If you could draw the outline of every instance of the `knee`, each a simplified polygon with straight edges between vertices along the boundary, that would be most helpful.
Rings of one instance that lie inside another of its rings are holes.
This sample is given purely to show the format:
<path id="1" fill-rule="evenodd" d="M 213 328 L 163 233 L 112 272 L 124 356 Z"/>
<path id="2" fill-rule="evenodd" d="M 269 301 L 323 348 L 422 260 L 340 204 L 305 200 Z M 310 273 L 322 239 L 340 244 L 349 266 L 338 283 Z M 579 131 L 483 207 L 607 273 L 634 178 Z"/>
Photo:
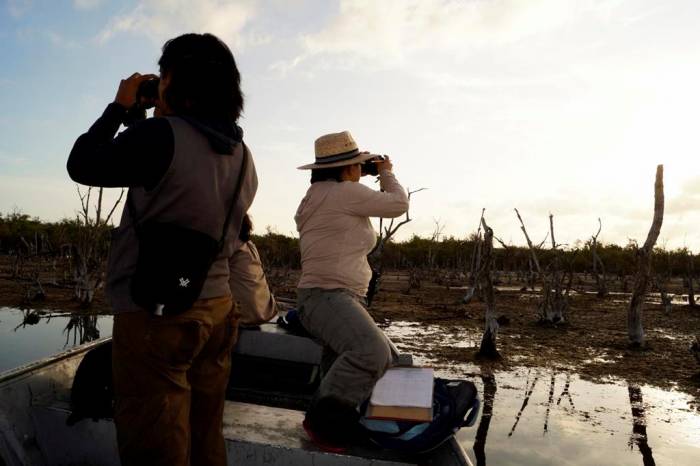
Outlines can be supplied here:
<path id="1" fill-rule="evenodd" d="M 392 356 L 391 349 L 388 343 L 385 339 L 381 339 L 381 341 L 377 341 L 370 345 L 368 345 L 364 352 L 364 358 L 366 361 L 366 370 L 372 373 L 373 376 L 377 378 L 381 377 L 390 366 L 392 362 Z"/>

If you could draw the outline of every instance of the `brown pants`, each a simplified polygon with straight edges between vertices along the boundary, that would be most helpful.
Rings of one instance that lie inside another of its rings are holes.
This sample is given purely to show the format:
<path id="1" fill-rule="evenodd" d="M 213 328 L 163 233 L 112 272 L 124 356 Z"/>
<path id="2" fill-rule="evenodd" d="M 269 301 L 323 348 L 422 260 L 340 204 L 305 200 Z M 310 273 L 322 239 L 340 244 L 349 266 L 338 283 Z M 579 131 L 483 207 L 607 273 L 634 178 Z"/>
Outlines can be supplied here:
<path id="1" fill-rule="evenodd" d="M 232 303 L 230 296 L 197 301 L 191 310 L 177 316 L 156 317 L 144 311 L 123 313 L 115 315 L 113 333 L 113 370 L 116 400 L 115 417 L 120 457 L 123 466 L 143 465 L 196 466 L 222 466 L 226 464 L 226 453 L 222 430 L 225 393 L 230 371 L 230 353 L 237 336 L 237 316 L 231 309 Z"/>

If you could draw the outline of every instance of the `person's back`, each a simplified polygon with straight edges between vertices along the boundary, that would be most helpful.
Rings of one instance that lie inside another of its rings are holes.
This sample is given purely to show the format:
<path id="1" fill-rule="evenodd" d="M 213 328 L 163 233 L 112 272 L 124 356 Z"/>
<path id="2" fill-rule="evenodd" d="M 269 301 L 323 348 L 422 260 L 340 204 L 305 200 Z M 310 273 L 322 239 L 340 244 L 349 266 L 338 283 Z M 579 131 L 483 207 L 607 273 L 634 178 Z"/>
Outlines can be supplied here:
<path id="1" fill-rule="evenodd" d="M 408 210 L 408 195 L 395 178 L 389 158 L 361 152 L 349 132 L 322 135 L 315 143 L 316 161 L 298 168 L 312 170 L 310 186 L 297 211 L 295 218 L 300 236 L 302 275 L 297 288 L 298 317 L 304 329 L 323 345 L 323 379 L 305 416 L 304 427 L 311 438 L 326 447 L 337 447 L 351 443 L 359 428 L 357 406 L 366 399 L 375 383 L 393 361 L 391 346 L 363 305 L 371 273 L 366 257 L 376 242 L 376 235 L 368 217 L 398 217 Z M 379 175 L 381 191 L 375 191 L 359 183 L 365 164 L 376 164 L 374 173 Z"/>
<path id="2" fill-rule="evenodd" d="M 239 72 L 229 48 L 211 34 L 187 34 L 166 42 L 159 62 L 161 74 L 156 95 L 144 100 L 156 105 L 155 117 L 138 122 L 114 137 L 121 123 L 131 123 L 128 113 L 144 101 L 141 90 L 158 76 L 135 74 L 120 83 L 117 96 L 91 128 L 76 141 L 67 164 L 69 175 L 76 182 L 93 186 L 130 187 L 120 226 L 113 234 L 110 252 L 107 295 L 115 313 L 113 329 L 113 370 L 115 397 L 115 418 L 121 465 L 226 465 L 226 453 L 222 430 L 224 397 L 230 369 L 231 350 L 236 338 L 237 315 L 233 312 L 227 261 L 240 244 L 238 238 L 243 218 L 255 195 L 257 180 L 251 156 L 242 141 L 242 131 L 236 124 L 243 106 Z M 171 263 L 179 266 L 175 280 L 162 281 L 161 276 L 169 276 Z M 181 264 L 190 278 L 178 276 Z M 161 234 L 153 238 L 144 232 L 156 230 Z M 173 242 L 172 237 L 184 238 L 181 245 Z M 181 295 L 177 287 L 193 291 Z"/>
<path id="3" fill-rule="evenodd" d="M 407 207 L 407 198 L 391 174 L 386 173 L 383 181 L 387 186 L 387 192 L 377 192 L 359 183 L 350 181 L 324 181 L 313 183 L 309 188 L 297 211 L 295 218 L 300 237 L 300 248 L 302 264 L 302 275 L 298 284 L 298 288 L 345 288 L 351 290 L 361 296 L 365 295 L 371 274 L 366 257 L 376 243 L 376 233 L 369 220 L 369 216 L 394 217 L 404 214 Z"/>
<path id="4" fill-rule="evenodd" d="M 129 191 L 129 201 L 123 211 L 120 226 L 114 233 L 108 269 L 107 296 L 113 308 L 122 311 L 140 308 L 132 300 L 130 292 L 131 279 L 138 256 L 137 240 L 133 224 L 136 219 L 140 223 L 155 221 L 180 225 L 205 233 L 214 238 L 220 238 L 230 204 L 235 203 L 228 228 L 227 241 L 209 270 L 199 298 L 204 299 L 228 295 L 229 274 L 228 259 L 241 245 L 237 233 L 247 206 L 251 205 L 255 186 L 255 171 L 250 158 L 241 192 L 234 200 L 236 182 L 242 165 L 245 147 L 242 143 L 235 144 L 230 154 L 220 154 L 212 148 L 210 138 L 218 137 L 213 134 L 205 134 L 186 120 L 176 116 L 165 117 L 172 130 L 174 145 L 173 156 L 170 165 L 158 185 L 149 190 L 144 187 L 132 187 Z"/>

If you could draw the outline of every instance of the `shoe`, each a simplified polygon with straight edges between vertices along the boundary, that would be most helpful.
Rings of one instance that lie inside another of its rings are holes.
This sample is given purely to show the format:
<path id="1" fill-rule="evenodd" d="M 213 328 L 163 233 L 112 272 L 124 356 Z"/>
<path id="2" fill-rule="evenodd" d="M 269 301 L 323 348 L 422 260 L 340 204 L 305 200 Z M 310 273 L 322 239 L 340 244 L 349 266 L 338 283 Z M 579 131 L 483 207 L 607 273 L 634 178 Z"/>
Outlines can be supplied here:
<path id="1" fill-rule="evenodd" d="M 335 445 L 331 444 L 323 435 L 314 431 L 310 425 L 310 422 L 306 419 L 301 423 L 310 440 L 317 446 L 321 449 L 328 452 L 338 454 L 343 453 L 347 450 L 347 446 Z"/>
<path id="2" fill-rule="evenodd" d="M 306 414 L 303 424 L 304 428 L 311 440 L 322 448 L 329 451 L 337 450 L 344 451 L 348 446 L 360 444 L 367 438 L 359 422 L 360 416 L 356 408 L 350 404 L 330 397 L 326 397 L 314 401 Z"/>

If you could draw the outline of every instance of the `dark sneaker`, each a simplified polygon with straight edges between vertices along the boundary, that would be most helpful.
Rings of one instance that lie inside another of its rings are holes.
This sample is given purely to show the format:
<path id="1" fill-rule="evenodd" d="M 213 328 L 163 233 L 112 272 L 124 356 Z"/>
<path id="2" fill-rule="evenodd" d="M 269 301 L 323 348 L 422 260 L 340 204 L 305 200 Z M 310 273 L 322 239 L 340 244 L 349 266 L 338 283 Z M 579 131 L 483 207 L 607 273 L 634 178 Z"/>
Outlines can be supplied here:
<path id="1" fill-rule="evenodd" d="M 310 440 L 321 449 L 333 453 L 342 453 L 346 451 L 348 447 L 339 445 L 335 445 L 331 443 L 320 433 L 315 432 L 311 427 L 309 421 L 305 419 L 302 425 Z"/>
<path id="2" fill-rule="evenodd" d="M 348 446 L 362 443 L 366 438 L 364 431 L 359 423 L 359 413 L 355 407 L 340 400 L 332 398 L 324 398 L 313 402 L 306 415 L 303 425 L 311 440 L 325 450 L 338 449 L 345 450 Z"/>

